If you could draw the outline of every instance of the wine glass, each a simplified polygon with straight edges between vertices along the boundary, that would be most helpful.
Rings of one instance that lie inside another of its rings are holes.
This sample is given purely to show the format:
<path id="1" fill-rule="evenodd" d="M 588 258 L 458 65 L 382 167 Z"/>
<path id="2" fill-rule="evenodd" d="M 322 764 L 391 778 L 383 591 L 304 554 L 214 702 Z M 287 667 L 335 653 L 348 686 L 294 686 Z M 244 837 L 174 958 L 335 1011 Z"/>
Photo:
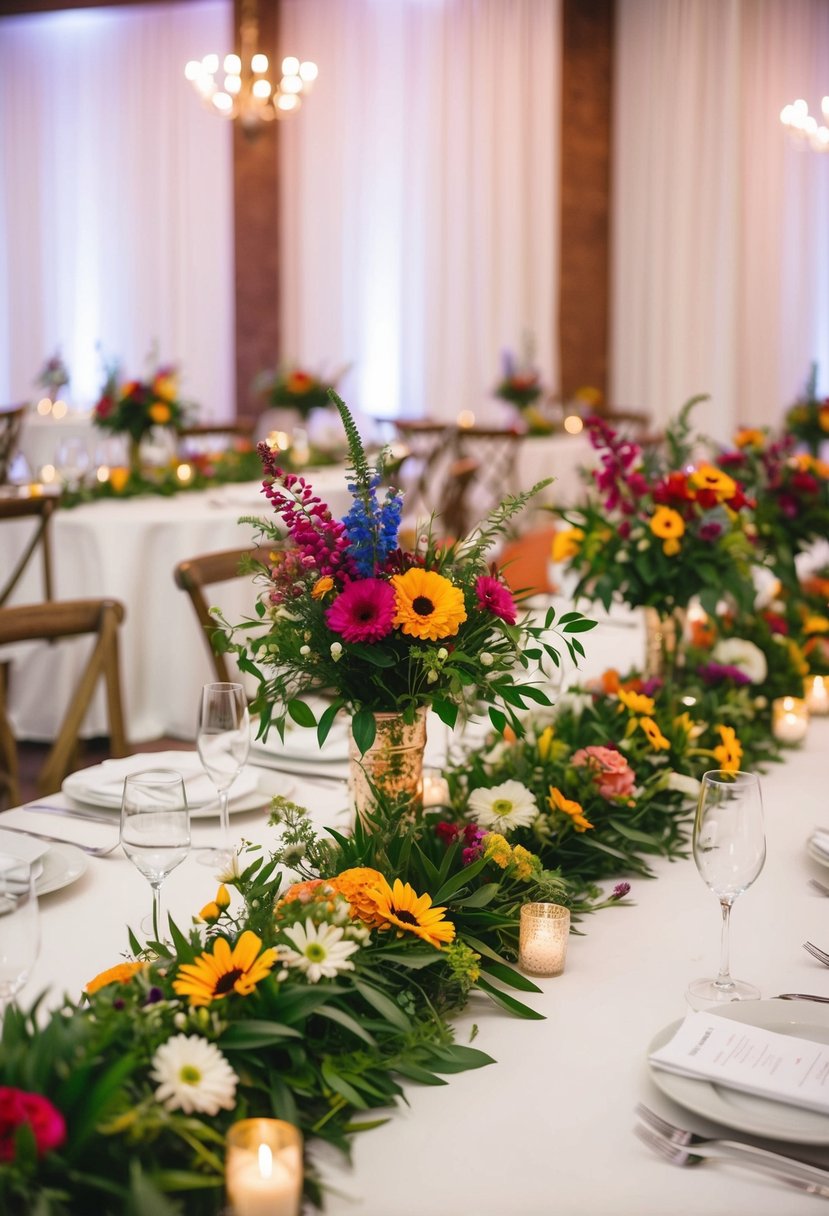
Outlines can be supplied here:
<path id="1" fill-rule="evenodd" d="M 203 850 L 197 859 L 204 864 L 224 866 L 231 858 L 228 803 L 229 789 L 243 768 L 248 756 L 250 745 L 250 724 L 246 696 L 242 685 L 237 683 L 218 682 L 203 685 L 199 711 L 197 733 L 197 748 L 203 765 L 219 794 L 220 816 L 220 847 Z"/>
<path id="2" fill-rule="evenodd" d="M 752 984 L 731 978 L 729 952 L 730 912 L 735 899 L 754 882 L 763 868 L 766 852 L 760 781 L 756 773 L 715 770 L 703 774 L 693 834 L 693 854 L 700 875 L 720 900 L 722 912 L 721 956 L 717 978 L 696 980 L 688 986 L 688 995 L 692 1002 L 727 1002 L 744 999 L 758 999 L 760 990 Z"/>
<path id="3" fill-rule="evenodd" d="M 161 886 L 164 880 L 186 857 L 190 847 L 190 822 L 183 777 L 177 772 L 169 769 L 149 769 L 126 775 L 122 797 L 120 839 L 125 854 L 150 883 L 153 895 L 152 915 L 142 922 L 141 929 L 158 941 L 161 918 Z"/>
<path id="4" fill-rule="evenodd" d="M 80 487 L 89 468 L 90 461 L 88 448 L 84 441 L 76 436 L 65 439 L 58 444 L 55 456 L 55 464 L 57 472 L 67 489 L 72 490 Z"/>
<path id="5" fill-rule="evenodd" d="M 0 854 L 0 1024 L 5 1009 L 27 981 L 37 957 L 40 942 L 38 908 L 32 867 L 20 859 Z"/>

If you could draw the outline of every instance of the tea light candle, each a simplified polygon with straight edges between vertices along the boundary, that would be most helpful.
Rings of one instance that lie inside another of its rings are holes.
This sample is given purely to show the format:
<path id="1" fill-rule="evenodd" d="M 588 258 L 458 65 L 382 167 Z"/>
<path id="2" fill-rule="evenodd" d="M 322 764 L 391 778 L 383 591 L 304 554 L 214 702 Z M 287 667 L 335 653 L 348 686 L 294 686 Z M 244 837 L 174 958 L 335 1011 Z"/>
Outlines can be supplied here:
<path id="1" fill-rule="evenodd" d="M 255 1118 L 239 1121 L 230 1128 L 227 1137 L 226 1164 L 226 1192 L 233 1216 L 299 1216 L 303 1181 L 301 1136 L 296 1127 L 282 1120 Z"/>
<path id="2" fill-rule="evenodd" d="M 422 792 L 422 799 L 424 807 L 449 805 L 450 799 L 449 785 L 447 781 L 438 770 L 426 770 L 423 775 Z"/>
<path id="3" fill-rule="evenodd" d="M 188 484 L 192 479 L 193 473 L 191 465 L 185 462 L 178 465 L 176 469 L 176 476 L 178 481 L 183 485 Z"/>
<path id="4" fill-rule="evenodd" d="M 829 678 L 821 675 L 806 677 L 804 683 L 806 704 L 810 713 L 821 716 L 829 714 Z"/>
<path id="5" fill-rule="evenodd" d="M 772 731 L 775 738 L 782 742 L 796 743 L 801 741 L 805 736 L 808 729 L 809 713 L 805 699 L 787 696 L 775 700 L 772 705 Z"/>
<path id="6" fill-rule="evenodd" d="M 528 903 L 521 906 L 519 941 L 519 967 L 524 973 L 542 976 L 559 976 L 564 970 L 570 926 L 570 909 L 551 903 Z"/>
<path id="7" fill-rule="evenodd" d="M 469 410 L 462 410 L 457 417 L 457 426 L 462 429 L 469 429 L 475 426 L 475 414 Z"/>

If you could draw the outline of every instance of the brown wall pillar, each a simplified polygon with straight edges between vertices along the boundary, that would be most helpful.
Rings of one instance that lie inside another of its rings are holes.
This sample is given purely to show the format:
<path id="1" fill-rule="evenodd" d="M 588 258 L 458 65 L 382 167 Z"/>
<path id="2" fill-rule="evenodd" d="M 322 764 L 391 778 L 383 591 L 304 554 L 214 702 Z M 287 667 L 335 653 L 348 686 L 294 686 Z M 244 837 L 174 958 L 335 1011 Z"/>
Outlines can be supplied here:
<path id="1" fill-rule="evenodd" d="M 256 415 L 263 406 L 250 389 L 253 379 L 263 369 L 275 367 L 280 357 L 279 290 L 278 135 L 278 120 L 257 128 L 255 136 L 246 135 L 239 122 L 235 122 L 233 139 L 236 368 L 236 413 L 240 416 Z M 258 0 L 259 49 L 268 55 L 271 63 L 271 81 L 278 70 L 278 0 Z M 242 0 L 233 0 L 237 43 Z"/>
<path id="2" fill-rule="evenodd" d="M 610 255 L 610 160 L 612 104 L 612 62 L 615 0 L 563 0 L 562 132 L 561 139 L 560 289 L 559 298 L 560 387 L 565 400 L 581 385 L 594 385 L 606 396 L 608 379 Z"/>

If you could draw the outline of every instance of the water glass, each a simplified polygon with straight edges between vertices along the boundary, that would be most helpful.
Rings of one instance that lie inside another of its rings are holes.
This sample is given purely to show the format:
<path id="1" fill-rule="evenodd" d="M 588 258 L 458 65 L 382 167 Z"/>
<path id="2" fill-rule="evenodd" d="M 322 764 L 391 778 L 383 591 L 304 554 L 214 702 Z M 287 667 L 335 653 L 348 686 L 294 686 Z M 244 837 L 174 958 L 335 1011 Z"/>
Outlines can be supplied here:
<path id="1" fill-rule="evenodd" d="M 178 772 L 168 769 L 150 769 L 127 775 L 125 779 L 122 800 L 120 838 L 124 853 L 150 883 L 153 897 L 152 916 L 142 923 L 142 929 L 158 941 L 161 922 L 161 886 L 165 879 L 186 857 L 191 844 L 189 815 L 183 778 Z"/>
<path id="2" fill-rule="evenodd" d="M 26 983 L 38 955 L 40 940 L 38 905 L 34 883 L 33 867 L 17 858 L 0 854 L 0 1018 L 6 1007 Z"/>
<path id="3" fill-rule="evenodd" d="M 215 682 L 203 686 L 199 709 L 197 732 L 197 746 L 202 765 L 219 793 L 221 847 L 202 851 L 197 859 L 204 864 L 224 866 L 231 858 L 228 800 L 230 788 L 244 767 L 250 749 L 250 723 L 244 687 L 239 683 Z"/>

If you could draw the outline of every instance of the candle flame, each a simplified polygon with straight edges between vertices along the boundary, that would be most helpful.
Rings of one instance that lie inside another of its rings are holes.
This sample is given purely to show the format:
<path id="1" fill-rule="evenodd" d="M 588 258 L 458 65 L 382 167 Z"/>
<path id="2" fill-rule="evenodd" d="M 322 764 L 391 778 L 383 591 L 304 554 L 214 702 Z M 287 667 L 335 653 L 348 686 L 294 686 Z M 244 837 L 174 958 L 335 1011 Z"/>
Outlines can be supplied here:
<path id="1" fill-rule="evenodd" d="M 273 1170 L 273 1158 L 272 1151 L 269 1145 L 265 1143 L 260 1143 L 258 1151 L 258 1162 L 260 1175 L 263 1179 L 267 1179 L 271 1178 Z"/>

